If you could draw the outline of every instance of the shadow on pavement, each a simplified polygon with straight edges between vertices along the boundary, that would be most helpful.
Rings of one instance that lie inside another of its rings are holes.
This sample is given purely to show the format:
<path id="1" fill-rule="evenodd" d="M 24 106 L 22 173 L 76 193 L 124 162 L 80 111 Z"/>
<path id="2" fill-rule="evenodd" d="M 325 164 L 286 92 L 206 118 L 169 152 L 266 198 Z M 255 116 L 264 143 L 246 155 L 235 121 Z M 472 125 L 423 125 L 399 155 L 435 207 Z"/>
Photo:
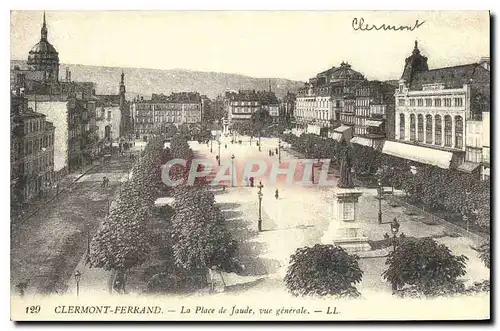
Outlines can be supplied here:
<path id="1" fill-rule="evenodd" d="M 229 292 L 231 293 L 249 290 L 251 288 L 261 283 L 264 279 L 265 278 L 260 278 L 250 282 L 232 285 L 226 286 L 225 288 L 225 292 Z"/>

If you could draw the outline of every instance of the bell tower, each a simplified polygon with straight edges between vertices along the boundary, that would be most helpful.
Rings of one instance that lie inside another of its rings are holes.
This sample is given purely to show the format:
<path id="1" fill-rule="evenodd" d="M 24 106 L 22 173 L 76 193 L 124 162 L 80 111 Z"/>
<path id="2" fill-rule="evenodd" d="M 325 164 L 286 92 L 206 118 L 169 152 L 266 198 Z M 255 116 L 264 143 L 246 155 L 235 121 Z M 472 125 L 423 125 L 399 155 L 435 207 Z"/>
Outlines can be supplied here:
<path id="1" fill-rule="evenodd" d="M 125 104 L 125 97 L 126 89 L 124 79 L 124 72 L 122 71 L 121 75 L 121 79 L 119 87 L 120 103 L 120 109 L 122 109 L 123 111 Z"/>

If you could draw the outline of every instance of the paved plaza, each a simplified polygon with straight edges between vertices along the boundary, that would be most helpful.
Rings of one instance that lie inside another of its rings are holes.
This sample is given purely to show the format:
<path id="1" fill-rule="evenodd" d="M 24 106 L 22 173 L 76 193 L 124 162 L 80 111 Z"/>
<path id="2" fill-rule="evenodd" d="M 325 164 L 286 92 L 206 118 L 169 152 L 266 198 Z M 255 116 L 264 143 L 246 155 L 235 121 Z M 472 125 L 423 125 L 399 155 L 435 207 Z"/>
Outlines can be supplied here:
<path id="1" fill-rule="evenodd" d="M 265 290 L 281 295 L 284 290 L 283 278 L 287 269 L 290 255 L 298 248 L 321 243 L 321 238 L 332 219 L 332 202 L 334 186 L 302 185 L 288 185 L 282 181 L 272 184 L 265 175 L 256 178 L 255 185 L 261 180 L 264 187 L 262 204 L 263 232 L 257 232 L 258 208 L 258 187 L 248 187 L 244 181 L 234 181 L 240 184 L 232 188 L 230 181 L 225 191 L 216 188 L 216 200 L 225 214 L 231 231 L 240 244 L 240 259 L 245 266 L 247 276 L 265 276 L 264 280 L 245 290 L 250 292 Z M 478 253 L 469 246 L 478 246 L 477 242 L 462 236 L 454 238 L 445 235 L 453 231 L 445 225 L 427 225 L 422 222 L 426 217 L 422 215 L 406 215 L 404 206 L 391 207 L 386 198 L 382 202 L 383 222 L 390 222 L 396 216 L 401 225 L 400 232 L 407 236 L 422 237 L 436 236 L 437 241 L 448 246 L 454 254 L 465 254 L 468 258 L 467 273 L 463 280 L 469 285 L 473 282 L 489 278 L 489 271 L 478 258 Z M 268 165 L 277 160 L 277 155 L 269 156 L 268 151 L 278 146 L 278 139 L 262 139 L 260 153 L 254 141 L 250 147 L 248 139 L 243 138 L 243 144 L 232 144 L 228 141 L 223 141 L 221 151 L 221 163 L 228 162 L 233 154 L 235 167 L 244 167 L 243 163 L 235 160 L 264 159 Z M 364 234 L 372 240 L 382 240 L 385 233 L 391 233 L 389 224 L 377 224 L 378 202 L 376 189 L 360 188 L 364 192 L 359 201 L 359 223 Z M 363 282 L 357 286 L 364 296 L 375 295 L 381 291 L 391 294 L 390 285 L 382 279 L 381 273 L 385 270 L 386 251 L 378 256 L 361 258 L 360 265 L 364 272 Z M 218 149 L 213 148 L 212 154 L 208 145 L 191 142 L 191 148 L 201 157 L 212 159 L 218 154 Z M 296 157 L 282 150 L 281 158 L 282 164 Z M 279 189 L 279 199 L 275 198 L 275 189 Z M 241 176 L 243 169 L 234 169 Z M 254 278 L 249 278 L 252 283 Z"/>

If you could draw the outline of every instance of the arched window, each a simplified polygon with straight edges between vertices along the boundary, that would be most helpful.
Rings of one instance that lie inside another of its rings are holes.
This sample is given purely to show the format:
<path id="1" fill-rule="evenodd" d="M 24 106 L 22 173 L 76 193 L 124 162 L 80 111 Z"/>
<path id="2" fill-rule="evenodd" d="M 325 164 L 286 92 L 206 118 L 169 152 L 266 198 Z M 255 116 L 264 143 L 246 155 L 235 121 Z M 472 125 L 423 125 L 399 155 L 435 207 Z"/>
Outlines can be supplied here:
<path id="1" fill-rule="evenodd" d="M 424 142 L 424 126 L 423 115 L 421 114 L 419 114 L 417 118 L 418 118 L 418 124 L 417 122 L 418 130 L 418 141 L 420 142 Z"/>
<path id="2" fill-rule="evenodd" d="M 452 147 L 452 120 L 451 116 L 447 115 L 444 118 L 444 128 L 445 134 L 444 132 L 445 138 L 445 146 L 450 147 Z"/>
<path id="3" fill-rule="evenodd" d="M 410 140 L 412 141 L 416 141 L 416 133 L 415 120 L 415 116 L 416 115 L 412 114 L 410 116 Z"/>
<path id="4" fill-rule="evenodd" d="M 430 115 L 426 115 L 426 126 L 425 130 L 426 134 L 426 143 L 428 144 L 432 144 L 432 116 Z"/>
<path id="5" fill-rule="evenodd" d="M 463 121 L 461 116 L 455 116 L 455 148 L 462 149 L 463 147 Z"/>
<path id="6" fill-rule="evenodd" d="M 442 120 L 440 115 L 436 115 L 435 118 L 435 142 L 433 142 L 437 145 L 441 145 L 442 143 Z"/>
<path id="7" fill-rule="evenodd" d="M 400 139 L 403 140 L 405 139 L 405 116 L 402 112 L 400 115 L 400 127 L 399 125 L 400 133 Z"/>

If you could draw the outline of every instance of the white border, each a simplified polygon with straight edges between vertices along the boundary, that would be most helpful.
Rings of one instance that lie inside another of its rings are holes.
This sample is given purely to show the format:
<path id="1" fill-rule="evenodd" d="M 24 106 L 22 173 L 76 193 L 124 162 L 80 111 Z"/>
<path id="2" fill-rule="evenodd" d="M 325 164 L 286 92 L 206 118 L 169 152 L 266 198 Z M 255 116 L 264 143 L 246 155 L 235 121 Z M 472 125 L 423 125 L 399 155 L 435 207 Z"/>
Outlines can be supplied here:
<path id="1" fill-rule="evenodd" d="M 2 9 L 0 12 L 2 25 L 3 40 L 1 53 L 3 66 L 1 66 L 3 87 L 1 91 L 3 106 L 3 112 L 0 131 L 4 136 L 0 144 L 0 153 L 2 160 L 0 171 L 3 175 L 4 183 L 1 187 L 1 199 L 4 203 L 2 210 L 2 225 L 4 229 L 1 233 L 1 261 L 9 261 L 10 270 L 10 235 L 8 201 L 9 195 L 7 177 L 10 170 L 7 156 L 10 152 L 9 139 L 10 125 L 7 116 L 9 112 L 9 75 L 7 63 L 10 59 L 9 41 L 10 37 L 10 10 L 63 10 L 111 10 L 115 9 L 130 10 L 160 9 L 165 10 L 282 10 L 359 10 L 363 9 L 384 10 L 454 10 L 491 9 L 493 14 L 498 13 L 498 1 L 477 0 L 471 1 L 454 1 L 438 2 L 434 0 L 404 1 L 371 1 L 367 0 L 361 1 L 329 2 L 317 0 L 298 1 L 294 0 L 273 1 L 267 0 L 240 1 L 220 0 L 213 1 L 193 0 L 184 0 L 175 2 L 153 1 L 146 0 L 136 1 L 122 1 L 113 3 L 94 0 L 90 0 L 74 2 L 61 0 L 31 1 L 8 1 L 4 0 L 0 5 Z M 9 288 L 10 278 L 4 266 L 4 272 L 0 273 L 1 281 L 1 296 L 3 300 L 1 322 L 2 330 L 10 330 L 16 326 L 10 321 L 10 297 Z M 112 328 L 122 328 L 122 325 L 107 325 L 92 326 L 98 330 L 108 330 Z M 263 329 L 287 328 L 292 325 L 259 325 Z M 328 328 L 343 329 L 347 327 L 343 325 L 321 325 Z M 500 116 L 496 115 L 493 127 L 499 126 Z M 161 328 L 167 327 L 177 329 L 176 325 L 157 325 Z M 500 197 L 495 195 L 495 205 L 499 207 Z M 494 146 L 496 146 L 500 135 L 496 134 Z M 369 326 L 351 325 L 354 327 L 363 329 Z M 74 326 L 66 324 L 58 327 L 68 328 Z M 193 328 L 192 324 L 183 328 Z M 90 325 L 77 325 L 86 328 Z M 398 328 L 408 327 L 399 324 Z M 495 91 L 498 96 L 498 84 Z M 494 275 L 495 284 L 498 276 Z M 253 328 L 257 325 L 246 325 Z M 494 70 L 496 62 L 493 58 Z M 211 327 L 221 327 L 219 324 Z M 53 328 L 52 324 L 46 327 Z M 232 328 L 236 325 L 227 325 Z M 377 327 L 386 327 L 384 324 Z"/>

